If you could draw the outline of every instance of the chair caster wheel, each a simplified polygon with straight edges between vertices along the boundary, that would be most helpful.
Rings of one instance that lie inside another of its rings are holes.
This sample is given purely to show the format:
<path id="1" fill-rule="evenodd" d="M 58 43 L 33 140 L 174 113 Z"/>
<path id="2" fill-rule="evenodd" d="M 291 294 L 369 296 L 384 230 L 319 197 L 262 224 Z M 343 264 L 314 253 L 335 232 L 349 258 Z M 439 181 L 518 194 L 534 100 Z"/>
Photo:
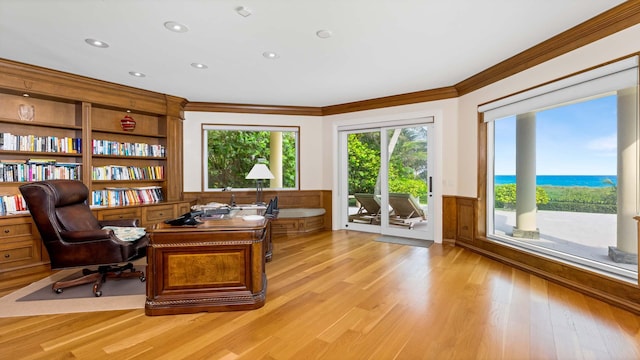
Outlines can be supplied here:
<path id="1" fill-rule="evenodd" d="M 95 297 L 101 297 L 102 293 L 102 291 L 98 291 L 94 293 Z"/>
<path id="2" fill-rule="evenodd" d="M 141 282 L 145 282 L 146 278 L 145 276 L 140 276 L 140 278 L 139 278 Z"/>
<path id="3" fill-rule="evenodd" d="M 57 288 L 59 289 L 54 289 L 55 293 L 59 294 L 63 293 L 63 289 L 61 288 Z"/>

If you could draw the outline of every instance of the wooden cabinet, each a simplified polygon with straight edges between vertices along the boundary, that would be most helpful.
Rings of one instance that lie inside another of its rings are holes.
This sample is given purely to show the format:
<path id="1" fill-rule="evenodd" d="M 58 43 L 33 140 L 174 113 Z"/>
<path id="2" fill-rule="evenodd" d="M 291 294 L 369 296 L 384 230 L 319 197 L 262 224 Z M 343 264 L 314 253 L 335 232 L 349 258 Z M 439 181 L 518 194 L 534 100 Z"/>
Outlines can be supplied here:
<path id="1" fill-rule="evenodd" d="M 0 217 L 0 275 L 5 272 L 15 269 L 22 269 L 27 267 L 40 265 L 48 261 L 48 256 L 43 256 L 41 242 L 38 231 L 29 216 L 19 215 L 7 216 Z"/>
<path id="2" fill-rule="evenodd" d="M 189 203 L 182 203 L 182 129 L 183 111 L 186 100 L 179 98 L 0 59 L 0 197 L 8 209 L 0 208 L 0 225 L 13 226 L 15 221 L 25 221 L 33 226 L 20 198 L 19 186 L 28 182 L 51 179 L 66 178 L 81 180 L 91 191 L 90 203 L 109 206 L 95 211 L 99 219 L 139 218 L 144 226 L 179 215 L 180 211 L 189 211 Z M 37 241 L 37 231 L 30 234 L 0 237 L 1 264 L 0 271 L 47 260 L 45 252 Z M 123 128 L 121 121 L 125 116 L 135 120 L 135 128 Z M 18 230 L 6 227 L 2 228 L 12 233 Z"/>
<path id="3" fill-rule="evenodd" d="M 93 209 L 98 220 L 140 219 L 140 226 L 147 227 L 164 221 L 165 220 L 174 218 L 188 211 L 191 205 L 187 202 L 166 202 L 168 203 L 150 204 L 135 206 L 108 208 L 103 208 Z"/>

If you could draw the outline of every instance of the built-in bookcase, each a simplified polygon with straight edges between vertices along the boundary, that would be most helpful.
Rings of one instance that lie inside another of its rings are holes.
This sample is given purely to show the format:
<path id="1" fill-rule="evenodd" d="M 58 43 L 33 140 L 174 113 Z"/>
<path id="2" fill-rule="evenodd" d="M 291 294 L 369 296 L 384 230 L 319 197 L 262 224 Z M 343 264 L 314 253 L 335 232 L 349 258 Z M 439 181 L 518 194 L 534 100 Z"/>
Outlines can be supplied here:
<path id="1" fill-rule="evenodd" d="M 90 201 L 99 204 L 92 209 L 99 220 L 139 218 L 141 226 L 150 226 L 158 222 L 175 217 L 189 210 L 190 202 L 183 201 L 182 176 L 182 113 L 186 103 L 185 99 L 0 59 L 0 169 L 8 170 L 0 179 L 0 199 L 11 203 L 11 213 L 0 214 L 0 280 L 21 274 L 42 270 L 48 268 L 48 256 L 29 213 L 20 202 L 19 186 L 28 182 L 55 178 L 69 178 L 81 180 L 92 191 Z M 121 120 L 128 116 L 135 121 L 135 128 L 122 127 Z"/>

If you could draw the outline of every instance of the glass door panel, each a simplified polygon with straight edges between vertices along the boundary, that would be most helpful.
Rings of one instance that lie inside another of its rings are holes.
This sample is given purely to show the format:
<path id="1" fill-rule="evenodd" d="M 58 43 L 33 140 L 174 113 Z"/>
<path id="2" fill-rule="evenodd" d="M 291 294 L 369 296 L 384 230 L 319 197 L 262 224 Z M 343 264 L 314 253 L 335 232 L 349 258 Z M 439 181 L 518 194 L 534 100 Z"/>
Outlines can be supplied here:
<path id="1" fill-rule="evenodd" d="M 347 177 L 346 181 L 347 189 L 343 193 L 347 194 L 348 211 L 343 212 L 346 216 L 347 227 L 356 229 L 361 226 L 372 226 L 379 227 L 381 223 L 381 211 L 380 198 L 381 132 L 378 130 L 370 131 L 351 132 L 344 134 L 346 138 L 346 172 Z"/>
<path id="2" fill-rule="evenodd" d="M 433 214 L 432 162 L 428 161 L 433 125 L 431 118 L 424 121 L 383 128 L 359 129 L 340 132 L 341 174 L 340 190 L 342 207 L 342 228 L 427 240 L 433 240 L 433 221 L 429 214 Z"/>
<path id="3" fill-rule="evenodd" d="M 384 199 L 388 207 L 388 225 L 385 234 L 404 236 L 421 239 L 434 238 L 429 221 L 431 190 L 430 186 L 431 180 L 428 157 L 429 132 L 427 123 L 413 126 L 385 128 L 387 146 L 386 163 L 386 184 L 383 188 Z"/>

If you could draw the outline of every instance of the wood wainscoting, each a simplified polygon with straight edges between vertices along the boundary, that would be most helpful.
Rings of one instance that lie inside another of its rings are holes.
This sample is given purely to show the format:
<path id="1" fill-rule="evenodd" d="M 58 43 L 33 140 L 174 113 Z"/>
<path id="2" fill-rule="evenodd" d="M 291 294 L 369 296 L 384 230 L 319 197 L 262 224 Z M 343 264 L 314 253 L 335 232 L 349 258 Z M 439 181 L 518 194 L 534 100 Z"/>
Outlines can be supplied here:
<path id="1" fill-rule="evenodd" d="M 640 315 L 640 289 L 638 285 L 619 280 L 563 262 L 531 253 L 515 247 L 493 241 L 487 238 L 485 229 L 486 217 L 486 212 L 475 198 L 450 196 L 443 196 L 443 235 L 444 241 L 476 252 L 490 258 L 541 277 L 632 312 Z"/>
<path id="2" fill-rule="evenodd" d="M 277 196 L 278 198 L 278 207 L 282 209 L 289 208 L 321 208 L 325 209 L 323 230 L 331 230 L 332 226 L 332 192 L 329 190 L 297 190 L 277 191 L 265 190 L 263 193 L 264 200 L 267 201 Z M 232 194 L 237 204 L 250 204 L 256 201 L 256 191 L 233 191 L 189 192 L 184 192 L 184 200 L 196 204 L 204 204 L 212 202 L 217 202 L 226 204 L 230 203 Z"/>

